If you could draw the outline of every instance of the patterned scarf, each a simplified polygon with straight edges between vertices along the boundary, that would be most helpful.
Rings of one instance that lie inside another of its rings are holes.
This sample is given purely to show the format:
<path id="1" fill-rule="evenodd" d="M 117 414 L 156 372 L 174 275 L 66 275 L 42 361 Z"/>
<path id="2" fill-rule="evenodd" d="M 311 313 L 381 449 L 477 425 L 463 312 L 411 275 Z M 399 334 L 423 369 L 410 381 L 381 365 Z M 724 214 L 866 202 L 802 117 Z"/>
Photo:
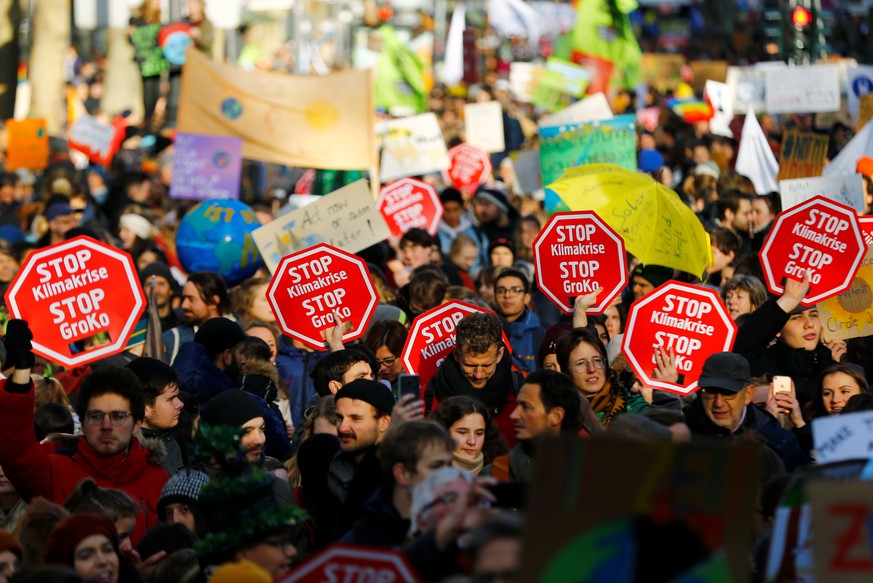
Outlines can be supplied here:
<path id="1" fill-rule="evenodd" d="M 597 393 L 588 397 L 591 407 L 593 411 L 604 426 L 608 428 L 615 416 L 626 411 L 626 405 L 624 393 L 619 387 L 617 390 L 612 390 L 611 385 L 608 381 Z"/>

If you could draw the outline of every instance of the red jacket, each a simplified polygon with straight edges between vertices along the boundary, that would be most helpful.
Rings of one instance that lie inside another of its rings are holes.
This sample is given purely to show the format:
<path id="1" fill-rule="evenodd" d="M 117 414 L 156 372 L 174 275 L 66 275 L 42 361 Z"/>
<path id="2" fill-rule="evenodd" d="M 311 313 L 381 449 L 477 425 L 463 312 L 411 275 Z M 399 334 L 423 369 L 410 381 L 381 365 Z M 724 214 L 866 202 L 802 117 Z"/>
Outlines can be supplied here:
<path id="1" fill-rule="evenodd" d="M 169 476 L 161 466 L 150 461 L 150 450 L 143 448 L 138 439 L 133 437 L 128 451 L 107 457 L 97 454 L 83 437 L 79 437 L 74 446 L 67 448 L 53 444 L 40 445 L 36 440 L 33 421 L 34 393 L 32 389 L 26 394 L 11 393 L 5 390 L 6 380 L 0 382 L 0 464 L 11 483 L 26 502 L 40 496 L 61 505 L 82 478 L 92 477 L 100 487 L 116 488 L 130 495 L 142 509 L 131 539 L 134 546 L 146 531 L 158 522 L 157 501 Z"/>

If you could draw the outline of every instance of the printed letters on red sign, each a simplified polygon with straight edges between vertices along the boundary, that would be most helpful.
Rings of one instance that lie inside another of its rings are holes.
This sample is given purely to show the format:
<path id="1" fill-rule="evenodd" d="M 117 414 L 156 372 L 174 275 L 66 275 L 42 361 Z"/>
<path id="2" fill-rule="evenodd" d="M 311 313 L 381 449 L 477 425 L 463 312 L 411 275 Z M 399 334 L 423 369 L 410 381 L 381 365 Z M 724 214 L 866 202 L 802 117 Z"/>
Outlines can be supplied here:
<path id="1" fill-rule="evenodd" d="M 676 282 L 668 282 L 631 305 L 622 346 L 622 350 L 638 378 L 647 385 L 684 395 L 695 391 L 704 360 L 716 352 L 729 351 L 732 347 L 737 329 L 716 292 L 710 289 Z M 675 353 L 675 362 L 680 381 L 676 384 L 653 378 L 653 371 L 656 367 L 655 349 L 660 346 L 668 353 Z"/>
<path id="2" fill-rule="evenodd" d="M 344 343 L 362 336 L 374 312 L 378 299 L 365 263 L 362 259 L 327 244 L 320 244 L 282 258 L 267 290 L 267 297 L 282 332 L 287 335 L 298 339 L 314 349 L 325 349 L 323 331 L 334 325 L 334 314 L 338 315 L 343 322 L 350 323 L 350 327 L 342 336 Z"/>
<path id="3" fill-rule="evenodd" d="M 393 236 L 400 236 L 413 228 L 421 228 L 426 230 L 432 235 L 436 235 L 442 214 L 442 206 L 434 188 L 425 182 L 409 178 L 404 178 L 382 188 L 377 203 L 377 207 L 385 219 Z"/>
<path id="4" fill-rule="evenodd" d="M 621 292 L 628 280 L 623 239 L 592 211 L 555 213 L 534 241 L 533 248 L 537 279 L 540 288 L 552 302 L 567 314 L 572 313 L 575 296 L 592 294 L 599 286 L 604 289 L 597 297 L 597 303 L 586 312 L 597 314 L 603 312 Z"/>
<path id="5" fill-rule="evenodd" d="M 778 215 L 760 253 L 760 258 L 768 289 L 775 294 L 782 294 L 784 290 L 782 283 L 784 276 L 800 281 L 808 273 L 811 290 L 801 303 L 807 307 L 849 289 L 866 251 L 855 210 L 819 195 Z"/>
<path id="6" fill-rule="evenodd" d="M 145 306 L 145 298 L 130 254 L 86 237 L 78 237 L 33 253 L 10 286 L 5 298 L 14 317 L 28 320 L 34 333 L 34 352 L 50 360 L 70 367 L 77 366 L 114 354 L 123 350 Z M 85 340 L 85 350 L 73 344 Z"/>

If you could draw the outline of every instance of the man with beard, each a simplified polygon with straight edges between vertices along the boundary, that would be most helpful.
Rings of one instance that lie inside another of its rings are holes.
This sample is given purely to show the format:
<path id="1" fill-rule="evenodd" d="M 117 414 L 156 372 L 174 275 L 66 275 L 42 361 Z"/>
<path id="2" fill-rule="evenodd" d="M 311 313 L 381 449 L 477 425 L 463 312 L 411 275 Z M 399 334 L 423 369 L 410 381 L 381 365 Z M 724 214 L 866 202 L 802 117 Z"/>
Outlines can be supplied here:
<path id="1" fill-rule="evenodd" d="M 239 353 L 243 343 L 247 336 L 235 322 L 223 317 L 217 317 L 205 321 L 198 329 L 193 342 L 183 344 L 172 367 L 179 374 L 179 386 L 181 390 L 194 396 L 202 405 L 221 392 L 236 386 L 240 368 Z"/>
<path id="2" fill-rule="evenodd" d="M 492 313 L 479 312 L 469 315 L 459 322 L 456 331 L 456 344 L 452 355 L 445 358 L 437 372 L 427 385 L 424 397 L 426 409 L 428 413 L 436 407 L 436 402 L 457 395 L 469 396 L 481 402 L 488 408 L 498 428 L 511 446 L 515 444 L 513 425 L 510 415 L 515 405 L 516 394 L 523 382 L 523 375 L 512 370 L 511 355 L 505 348 L 502 335 L 503 329 L 499 317 Z"/>
<path id="3" fill-rule="evenodd" d="M 338 437 L 340 441 L 340 448 L 330 465 L 327 478 L 329 492 L 324 494 L 336 500 L 333 505 L 326 504 L 319 507 L 335 509 L 335 516 L 316 516 L 315 521 L 318 528 L 330 528 L 332 533 L 331 539 L 335 540 L 344 534 L 359 517 L 363 503 L 372 495 L 381 484 L 381 469 L 377 454 L 378 446 L 390 423 L 394 400 L 391 391 L 378 381 L 367 379 L 357 379 L 343 386 L 335 395 Z"/>
<path id="4" fill-rule="evenodd" d="M 221 276 L 213 272 L 201 271 L 189 274 L 188 280 L 182 290 L 182 300 L 181 307 L 185 323 L 164 332 L 162 337 L 171 365 L 175 360 L 182 346 L 193 341 L 198 327 L 207 320 L 231 313 L 230 297 L 225 283 Z"/>

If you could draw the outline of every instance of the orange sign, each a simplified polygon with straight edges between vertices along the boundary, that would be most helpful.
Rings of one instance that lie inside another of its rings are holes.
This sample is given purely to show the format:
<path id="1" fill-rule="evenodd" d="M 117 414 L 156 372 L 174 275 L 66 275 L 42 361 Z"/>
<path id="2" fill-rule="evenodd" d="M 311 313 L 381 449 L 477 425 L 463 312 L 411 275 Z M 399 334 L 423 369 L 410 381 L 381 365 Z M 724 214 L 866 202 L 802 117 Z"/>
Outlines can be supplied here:
<path id="1" fill-rule="evenodd" d="M 7 162 L 6 167 L 8 171 L 12 171 L 23 168 L 31 170 L 39 170 L 47 168 L 49 153 L 49 142 L 45 119 L 27 119 L 19 121 L 8 119 L 6 123 L 7 136 L 8 140 L 7 147 Z"/>

